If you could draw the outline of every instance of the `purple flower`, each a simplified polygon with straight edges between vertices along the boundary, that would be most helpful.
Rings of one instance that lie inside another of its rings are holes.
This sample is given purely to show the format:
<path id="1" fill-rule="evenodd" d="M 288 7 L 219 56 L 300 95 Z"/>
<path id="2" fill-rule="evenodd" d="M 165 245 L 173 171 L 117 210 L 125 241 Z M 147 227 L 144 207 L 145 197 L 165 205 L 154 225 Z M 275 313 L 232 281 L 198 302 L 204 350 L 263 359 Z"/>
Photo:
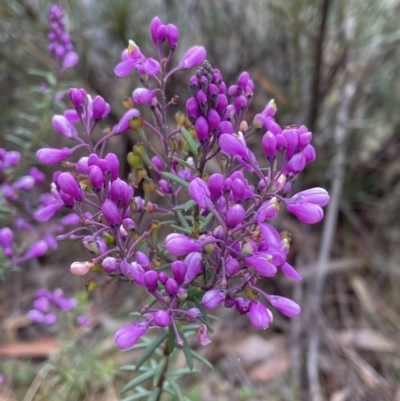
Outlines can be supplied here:
<path id="1" fill-rule="evenodd" d="M 212 309 L 216 307 L 221 303 L 224 301 L 225 297 L 223 292 L 217 288 L 213 288 L 205 293 L 202 298 L 202 302 L 203 306 L 207 309 Z"/>
<path id="2" fill-rule="evenodd" d="M 201 143 L 202 142 L 207 141 L 209 138 L 209 125 L 206 119 L 202 116 L 199 116 L 201 117 L 198 117 L 195 123 L 195 128 L 197 135 L 197 137 Z"/>
<path id="3" fill-rule="evenodd" d="M 157 32 L 159 27 L 163 25 L 161 19 L 157 16 L 153 18 L 150 24 L 150 32 L 153 43 L 156 45 L 158 44 L 158 37 Z"/>
<path id="4" fill-rule="evenodd" d="M 34 309 L 30 311 L 29 311 L 27 315 L 30 320 L 34 322 L 40 323 L 44 321 L 44 317 L 43 313 L 38 310 Z"/>
<path id="5" fill-rule="evenodd" d="M 184 261 L 185 264 L 187 269 L 185 276 L 184 283 L 187 284 L 191 283 L 196 276 L 201 272 L 202 268 L 202 258 L 201 253 L 197 252 L 192 252 L 187 255 Z"/>
<path id="6" fill-rule="evenodd" d="M 55 314 L 51 313 L 45 315 L 43 321 L 46 325 L 50 326 L 55 324 L 57 320 L 57 318 Z"/>
<path id="7" fill-rule="evenodd" d="M 102 262 L 102 267 L 106 273 L 110 273 L 109 274 L 117 271 L 118 267 L 117 260 L 113 257 L 106 257 Z"/>
<path id="8" fill-rule="evenodd" d="M 5 154 L 3 161 L 3 168 L 5 169 L 13 166 L 18 163 L 21 157 L 21 155 L 19 152 L 15 151 L 10 151 Z"/>
<path id="9" fill-rule="evenodd" d="M 169 234 L 165 240 L 165 246 L 170 254 L 177 256 L 182 256 L 187 254 L 191 252 L 197 252 L 201 250 L 201 247 L 198 241 L 192 239 L 182 234 L 175 233 L 173 234 Z"/>
<path id="10" fill-rule="evenodd" d="M 95 96 L 95 98 L 89 103 L 88 110 L 90 116 L 93 120 L 98 121 L 99 121 L 107 116 L 110 111 L 110 105 L 107 103 L 105 101 L 101 96 Z"/>
<path id="11" fill-rule="evenodd" d="M 86 325 L 90 324 L 91 321 L 90 317 L 82 315 L 77 317 L 77 321 L 78 325 L 82 326 L 86 326 Z"/>
<path id="12" fill-rule="evenodd" d="M 189 187 L 188 191 L 190 196 L 200 207 L 205 208 L 211 203 L 210 198 L 210 192 L 206 183 L 201 179 L 197 177 L 193 179 L 189 185 Z"/>
<path id="13" fill-rule="evenodd" d="M 177 293 L 179 288 L 177 283 L 176 280 L 172 279 L 173 278 L 168 278 L 165 284 L 165 287 L 167 294 L 171 296 L 175 296 Z"/>
<path id="14" fill-rule="evenodd" d="M 134 118 L 140 117 L 140 113 L 139 110 L 135 109 L 129 109 L 123 116 L 119 122 L 114 128 L 113 131 L 115 134 L 119 134 L 129 129 L 130 128 L 129 124 L 131 119 Z"/>
<path id="15" fill-rule="evenodd" d="M 261 302 L 257 301 L 251 301 L 249 307 L 248 315 L 251 323 L 255 328 L 260 329 L 266 329 L 271 321 L 271 314 L 265 306 Z"/>
<path id="16" fill-rule="evenodd" d="M 179 40 L 179 32 L 176 26 L 172 24 L 168 24 L 166 28 L 167 28 L 167 38 L 168 44 L 171 50 L 173 51 L 176 49 L 178 40 Z"/>
<path id="17" fill-rule="evenodd" d="M 276 154 L 277 148 L 276 150 L 277 145 L 277 141 L 275 135 L 269 131 L 267 131 L 264 135 L 262 139 L 262 144 L 264 151 L 264 153 L 267 158 L 275 156 Z"/>
<path id="18" fill-rule="evenodd" d="M 297 316 L 301 311 L 301 309 L 299 305 L 293 301 L 287 298 L 279 296 L 273 295 L 268 298 L 269 302 L 281 313 L 286 316 L 291 317 Z"/>
<path id="19" fill-rule="evenodd" d="M 43 207 L 34 212 L 34 216 L 37 221 L 43 222 L 48 220 L 65 204 L 61 201 L 59 201 L 55 203 L 48 206 Z"/>
<path id="20" fill-rule="evenodd" d="M 178 66 L 182 69 L 186 69 L 202 64 L 205 59 L 206 55 L 206 51 L 204 47 L 200 46 L 194 46 L 187 51 L 181 60 Z"/>
<path id="21" fill-rule="evenodd" d="M 86 98 L 87 94 L 85 90 L 81 88 L 82 89 L 75 88 L 71 88 L 69 91 L 69 96 L 72 103 L 76 108 L 80 108 L 83 104 Z"/>
<path id="22" fill-rule="evenodd" d="M 37 159 L 42 163 L 45 164 L 49 165 L 58 163 L 62 160 L 70 156 L 72 152 L 70 149 L 66 148 L 62 149 L 46 148 L 41 148 L 43 149 L 38 150 L 36 154 Z"/>
<path id="23" fill-rule="evenodd" d="M 54 129 L 59 133 L 68 138 L 76 138 L 78 134 L 76 129 L 73 125 L 65 116 L 61 115 L 54 115 L 52 119 L 52 124 Z"/>
<path id="24" fill-rule="evenodd" d="M 24 258 L 27 259 L 32 259 L 37 258 L 44 255 L 47 252 L 48 246 L 46 242 L 42 240 L 40 240 L 33 244 L 32 246 L 26 254 Z"/>
<path id="25" fill-rule="evenodd" d="M 243 159 L 248 160 L 249 158 L 248 151 L 245 140 L 242 134 L 240 133 L 238 134 L 222 134 L 219 138 L 218 142 L 220 147 L 222 151 L 229 155 L 233 155 L 242 157 Z"/>
<path id="26" fill-rule="evenodd" d="M 261 275 L 267 277 L 272 277 L 276 274 L 277 270 L 276 266 L 272 262 L 272 256 L 262 253 L 245 258 L 245 261 L 248 266 L 252 267 Z"/>
<path id="27" fill-rule="evenodd" d="M 69 51 L 65 56 L 62 62 L 62 67 L 63 65 L 64 69 L 69 68 L 71 68 L 77 64 L 79 60 L 79 58 L 78 54 L 72 51 Z"/>
<path id="28" fill-rule="evenodd" d="M 13 233 L 11 229 L 7 227 L 0 229 L 0 246 L 4 248 L 6 248 L 11 247 L 11 246 L 13 242 Z"/>
<path id="29" fill-rule="evenodd" d="M 182 261 L 177 260 L 179 261 L 174 261 L 171 266 L 171 270 L 175 278 L 176 282 L 180 285 L 184 282 L 186 273 L 187 273 L 187 265 Z M 191 255 L 190 253 L 188 256 Z"/>
<path id="30" fill-rule="evenodd" d="M 123 327 L 116 332 L 115 337 L 115 341 L 119 348 L 126 349 L 132 347 L 137 341 L 137 340 L 147 332 L 147 327 L 143 324 L 132 324 L 127 326 Z"/>
<path id="31" fill-rule="evenodd" d="M 136 88 L 132 94 L 132 97 L 134 102 L 139 104 L 143 104 L 151 106 L 153 106 L 156 104 L 153 104 L 154 100 L 156 101 L 155 95 L 153 91 L 149 89 L 143 88 Z"/>
<path id="32" fill-rule="evenodd" d="M 219 199 L 222 194 L 222 190 L 224 181 L 224 178 L 222 174 L 216 173 L 210 176 L 207 182 L 207 185 L 209 189 L 210 195 L 211 200 L 215 201 L 215 200 Z"/>
<path id="33" fill-rule="evenodd" d="M 319 222 L 323 219 L 324 215 L 323 209 L 319 206 L 311 203 L 294 203 L 292 204 L 287 204 L 287 210 L 293 214 L 301 221 L 307 224 L 314 224 Z"/>
<path id="34" fill-rule="evenodd" d="M 197 332 L 197 339 L 199 343 L 203 346 L 205 346 L 211 343 L 211 340 L 208 338 L 207 333 L 207 328 L 205 324 L 201 324 L 198 329 Z"/>

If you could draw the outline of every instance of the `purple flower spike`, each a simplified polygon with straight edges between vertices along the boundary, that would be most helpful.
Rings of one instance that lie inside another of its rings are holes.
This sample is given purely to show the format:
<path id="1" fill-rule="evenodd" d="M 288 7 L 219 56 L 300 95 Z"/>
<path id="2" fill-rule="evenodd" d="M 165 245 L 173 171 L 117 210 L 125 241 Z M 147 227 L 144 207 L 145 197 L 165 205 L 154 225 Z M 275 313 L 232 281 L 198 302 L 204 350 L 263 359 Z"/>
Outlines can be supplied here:
<path id="1" fill-rule="evenodd" d="M 251 301 L 249 306 L 249 310 L 248 315 L 250 319 L 250 321 L 253 326 L 254 327 L 258 329 L 266 329 L 268 326 L 271 320 L 271 315 L 269 311 L 267 309 L 261 302 L 257 301 Z"/>
<path id="2" fill-rule="evenodd" d="M 65 116 L 61 115 L 54 115 L 52 119 L 52 124 L 54 129 L 59 133 L 68 138 L 73 139 L 71 138 L 76 138 L 78 134 L 77 131 L 73 125 Z"/>
<path id="3" fill-rule="evenodd" d="M 115 337 L 115 341 L 119 348 L 123 349 L 127 349 L 133 346 L 141 336 L 143 336 L 147 331 L 146 325 L 139 323 L 141 324 L 133 324 L 123 327 L 116 332 Z"/>
<path id="4" fill-rule="evenodd" d="M 154 324 L 160 327 L 165 327 L 169 326 L 171 322 L 171 318 L 169 313 L 167 311 L 163 310 L 158 310 L 154 315 Z"/>
<path id="5" fill-rule="evenodd" d="M 103 204 L 101 208 L 101 210 L 105 218 L 110 225 L 111 227 L 115 227 L 119 225 L 121 219 L 120 214 L 118 208 L 115 204 L 115 203 L 110 200 L 106 199 Z"/>
<path id="6" fill-rule="evenodd" d="M 210 198 L 210 192 L 206 183 L 201 179 L 197 177 L 193 179 L 189 185 L 189 187 L 188 191 L 190 196 L 200 207 L 205 208 L 211 203 Z"/>
<path id="7" fill-rule="evenodd" d="M 176 282 L 180 285 L 184 282 L 186 273 L 187 273 L 187 268 L 186 264 L 182 261 L 177 261 L 173 262 L 171 266 L 171 270 L 175 278 Z"/>
<path id="8" fill-rule="evenodd" d="M 83 198 L 82 192 L 80 188 L 72 174 L 68 172 L 64 172 L 66 173 L 61 173 L 58 178 L 57 183 L 61 190 L 68 195 L 72 196 L 74 199 L 78 200 L 82 200 Z"/>
<path id="9" fill-rule="evenodd" d="M 213 309 L 223 302 L 225 297 L 224 296 L 223 292 L 222 292 L 217 288 L 213 288 L 205 293 L 202 298 L 202 302 L 203 306 L 207 309 Z"/>
<path id="10" fill-rule="evenodd" d="M 37 159 L 42 163 L 48 165 L 54 164 L 58 163 L 72 154 L 71 150 L 67 148 L 61 149 L 47 148 L 43 148 L 39 150 L 38 150 L 36 154 Z"/>
<path id="11" fill-rule="evenodd" d="M 153 100 L 155 97 L 155 95 L 153 91 L 149 89 L 143 88 L 136 88 L 132 94 L 133 101 L 136 103 L 141 104 L 152 106 Z"/>
<path id="12" fill-rule="evenodd" d="M 135 109 L 129 109 L 123 116 L 119 122 L 114 128 L 113 131 L 115 134 L 119 134 L 130 129 L 129 123 L 132 118 L 137 117 L 135 118 L 140 117 L 140 113 L 139 110 Z"/>
<path id="13" fill-rule="evenodd" d="M 165 240 L 165 245 L 168 252 L 176 256 L 182 256 L 187 254 L 191 252 L 197 252 L 201 250 L 201 246 L 197 241 L 190 238 L 182 234 L 174 233 L 168 235 Z"/>
<path id="14" fill-rule="evenodd" d="M 268 298 L 268 300 L 271 304 L 273 306 L 281 313 L 286 316 L 291 317 L 297 316 L 301 311 L 301 309 L 299 305 L 293 301 L 287 298 L 279 296 L 273 295 Z"/>
<path id="15" fill-rule="evenodd" d="M 177 293 L 179 288 L 177 283 L 176 280 L 172 279 L 173 278 L 168 278 L 165 284 L 165 287 L 167 294 L 171 296 L 175 296 Z"/>
<path id="16" fill-rule="evenodd" d="M 235 227 L 243 221 L 245 216 L 245 211 L 242 205 L 238 204 L 237 204 L 228 209 L 228 210 L 226 214 L 226 222 L 228 226 L 232 228 Z"/>
<path id="17" fill-rule="evenodd" d="M 249 158 L 248 151 L 243 135 L 237 134 L 239 135 L 233 134 L 234 135 L 226 134 L 222 134 L 219 138 L 218 142 L 220 147 L 222 151 L 229 155 L 239 156 L 246 160 Z"/>
<path id="18" fill-rule="evenodd" d="M 206 55 L 206 51 L 204 47 L 200 46 L 194 46 L 187 51 L 181 60 L 179 65 L 182 69 L 186 69 L 202 64 L 205 59 Z"/>
<path id="19" fill-rule="evenodd" d="M 0 230 L 0 245 L 2 248 L 6 248 L 11 247 L 11 246 L 13 242 L 13 233 L 11 229 L 7 227 L 6 227 Z"/>
<path id="20" fill-rule="evenodd" d="M 272 277 L 276 274 L 277 270 L 277 269 L 272 263 L 272 257 L 265 256 L 264 254 L 257 254 L 259 255 L 254 255 L 246 258 L 245 260 L 246 264 L 253 268 L 262 276 L 268 277 Z"/>
<path id="21" fill-rule="evenodd" d="M 43 240 L 42 240 L 35 243 L 34 243 L 25 256 L 26 259 L 32 259 L 37 258 L 44 255 L 47 251 L 48 247 L 47 243 Z"/>
<path id="22" fill-rule="evenodd" d="M 209 125 L 206 119 L 202 116 L 201 116 L 196 120 L 195 124 L 195 128 L 197 135 L 198 138 L 200 142 L 208 141 L 209 137 Z"/>
<path id="23" fill-rule="evenodd" d="M 144 283 L 150 292 L 152 292 L 156 291 L 157 288 L 158 274 L 157 272 L 153 270 L 150 270 L 144 273 Z"/>
<path id="24" fill-rule="evenodd" d="M 179 38 L 179 32 L 176 26 L 172 24 L 168 24 L 167 27 L 167 38 L 168 44 L 171 50 L 173 51 L 176 49 Z"/>
<path id="25" fill-rule="evenodd" d="M 184 284 L 188 284 L 192 282 L 195 277 L 201 272 L 202 268 L 202 258 L 201 253 L 197 252 L 193 252 L 186 256 L 184 263 L 186 264 L 187 270 L 184 281 Z"/>

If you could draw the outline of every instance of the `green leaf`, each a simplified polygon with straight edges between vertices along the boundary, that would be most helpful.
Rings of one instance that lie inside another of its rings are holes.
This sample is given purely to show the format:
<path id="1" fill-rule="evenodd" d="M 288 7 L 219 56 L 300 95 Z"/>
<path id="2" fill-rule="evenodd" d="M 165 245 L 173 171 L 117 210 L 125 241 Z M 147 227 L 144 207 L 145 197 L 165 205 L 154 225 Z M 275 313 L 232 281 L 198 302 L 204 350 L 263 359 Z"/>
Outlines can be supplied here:
<path id="1" fill-rule="evenodd" d="M 163 356 L 160 360 L 153 378 L 153 387 L 157 386 L 157 385 L 160 380 L 160 379 L 164 372 L 168 361 L 168 357 L 167 356 Z"/>
<path id="2" fill-rule="evenodd" d="M 161 344 L 166 338 L 169 332 L 165 331 L 159 335 L 147 348 L 141 355 L 137 361 L 136 364 L 137 369 L 141 368 L 140 367 L 150 356 Z"/>
<path id="3" fill-rule="evenodd" d="M 178 217 L 180 224 L 181 222 L 182 227 L 186 228 L 190 230 L 190 227 L 188 223 L 184 217 L 181 212 L 177 212 Z"/>
<path id="4" fill-rule="evenodd" d="M 209 214 L 200 225 L 200 230 L 202 230 L 210 223 L 213 218 L 214 217 L 212 213 L 209 213 Z"/>
<path id="5" fill-rule="evenodd" d="M 195 351 L 193 350 L 191 350 L 191 353 L 193 357 L 194 358 L 201 362 L 206 366 L 212 370 L 214 369 L 212 364 L 205 358 L 201 355 Z"/>
<path id="6" fill-rule="evenodd" d="M 174 398 L 176 395 L 172 389 L 168 387 L 166 387 L 162 389 L 164 390 L 164 391 L 169 394 L 173 396 Z M 184 401 L 190 401 L 192 400 L 185 396 L 184 397 Z M 168 383 L 167 381 L 166 384 L 170 385 L 169 381 Z"/>
<path id="7" fill-rule="evenodd" d="M 184 397 L 181 391 L 179 386 L 176 382 L 175 380 L 170 377 L 169 376 L 168 380 L 173 390 L 178 398 L 179 401 L 184 401 Z"/>
<path id="8" fill-rule="evenodd" d="M 148 398 L 147 400 L 150 401 L 156 401 L 156 400 L 158 397 L 160 390 L 159 388 L 155 388 L 151 393 Z"/>
<path id="9" fill-rule="evenodd" d="M 150 369 L 147 367 L 143 366 L 138 369 L 137 369 L 136 365 L 125 365 L 121 367 L 120 366 L 119 370 L 124 371 L 138 371 L 136 370 L 143 371 L 147 371 Z"/>
<path id="10" fill-rule="evenodd" d="M 176 161 L 183 166 L 190 169 L 192 171 L 196 174 L 199 172 L 192 166 L 187 162 L 184 160 L 177 157 L 173 157 L 172 159 Z"/>
<path id="11" fill-rule="evenodd" d="M 120 401 L 133 401 L 144 397 L 150 394 L 152 392 L 145 390 L 131 396 L 127 397 Z"/>
<path id="12" fill-rule="evenodd" d="M 183 346 L 183 350 L 189 369 L 192 370 L 193 368 L 193 360 L 190 348 L 184 333 L 183 332 L 179 332 L 184 344 Z"/>
<path id="13" fill-rule="evenodd" d="M 198 156 L 198 145 L 187 130 L 183 127 L 182 127 L 181 131 L 184 138 L 187 143 L 190 150 L 197 159 Z"/>
<path id="14" fill-rule="evenodd" d="M 189 184 L 188 182 L 179 177 L 174 174 L 167 172 L 162 172 L 162 175 L 166 178 L 186 188 L 188 188 Z"/>
<path id="15" fill-rule="evenodd" d="M 173 228 L 178 231 L 184 233 L 190 234 L 193 231 L 189 228 L 185 228 L 180 226 L 174 225 L 176 224 L 171 224 L 170 227 Z"/>
<path id="16" fill-rule="evenodd" d="M 167 350 L 169 354 L 171 354 L 175 348 L 175 333 L 173 328 L 170 324 L 168 331 L 168 337 Z"/>
<path id="17" fill-rule="evenodd" d="M 197 206 L 197 203 L 193 200 L 192 199 L 190 200 L 185 203 L 184 208 L 185 212 L 186 212 L 192 209 L 196 206 Z"/>
<path id="18" fill-rule="evenodd" d="M 38 76 L 42 77 L 46 79 L 50 86 L 55 86 L 56 82 L 56 78 L 55 77 L 51 72 L 39 70 L 37 69 L 30 69 L 28 72 L 29 74 Z"/>
<path id="19" fill-rule="evenodd" d="M 125 392 L 130 390 L 134 388 L 147 380 L 153 376 L 155 372 L 155 369 L 152 369 L 138 376 L 126 385 L 121 389 L 121 393 L 125 393 Z"/>

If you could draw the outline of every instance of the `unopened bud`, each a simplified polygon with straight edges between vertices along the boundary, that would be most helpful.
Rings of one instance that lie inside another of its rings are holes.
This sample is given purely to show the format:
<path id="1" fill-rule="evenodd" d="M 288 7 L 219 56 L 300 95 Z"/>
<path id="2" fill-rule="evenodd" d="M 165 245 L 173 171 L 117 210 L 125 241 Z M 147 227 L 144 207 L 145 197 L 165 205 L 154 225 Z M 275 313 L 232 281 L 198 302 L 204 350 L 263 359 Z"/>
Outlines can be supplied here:
<path id="1" fill-rule="evenodd" d="M 186 118 L 184 114 L 180 111 L 176 113 L 174 117 L 175 121 L 176 124 L 179 129 L 184 123 Z"/>
<path id="2" fill-rule="evenodd" d="M 128 110 L 133 109 L 134 107 L 134 103 L 132 98 L 130 97 L 125 97 L 122 103 L 123 107 Z"/>
<path id="3" fill-rule="evenodd" d="M 94 266 L 94 263 L 87 261 L 83 262 L 75 262 L 71 264 L 70 269 L 71 273 L 75 275 L 83 275 L 87 274 L 90 269 Z"/>

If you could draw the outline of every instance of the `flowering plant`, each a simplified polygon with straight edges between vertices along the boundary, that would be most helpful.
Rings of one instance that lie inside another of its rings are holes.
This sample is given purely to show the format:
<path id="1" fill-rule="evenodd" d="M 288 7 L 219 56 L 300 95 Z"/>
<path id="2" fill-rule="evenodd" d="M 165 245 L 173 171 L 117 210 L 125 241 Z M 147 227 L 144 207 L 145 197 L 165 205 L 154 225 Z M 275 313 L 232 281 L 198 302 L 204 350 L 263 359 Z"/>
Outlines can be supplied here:
<path id="1" fill-rule="evenodd" d="M 236 84 L 228 87 L 223 80 L 222 73 L 205 60 L 206 50 L 201 46 L 194 46 L 186 52 L 176 67 L 170 67 L 179 39 L 178 29 L 172 24 L 166 25 L 156 16 L 150 23 L 150 35 L 156 49 L 156 59 L 145 56 L 134 42 L 130 42 L 115 70 L 117 76 L 125 76 L 135 70 L 142 86 L 134 90 L 130 99 L 123 101 L 127 110 L 117 125 L 97 134 L 99 123 L 110 113 L 110 105 L 100 96 L 91 97 L 83 88 L 70 88 L 69 95 L 73 108 L 53 117 L 52 123 L 55 131 L 74 142 L 74 146 L 60 149 L 42 148 L 37 153 L 37 159 L 44 164 L 62 163 L 63 169 L 53 175 L 52 202 L 36 210 L 35 217 L 45 222 L 63 208 L 73 211 L 81 223 L 74 230 L 59 236 L 59 240 L 81 241 L 91 254 L 88 260 L 74 262 L 70 269 L 72 274 L 85 275 L 90 271 L 99 272 L 101 282 L 129 282 L 135 287 L 144 287 L 153 297 L 153 301 L 138 311 L 142 318 L 118 330 L 114 337 L 119 348 L 144 347 L 138 340 L 154 327 L 163 328 L 161 334 L 149 345 L 135 365 L 140 374 L 122 390 L 128 391 L 153 376 L 154 389 L 143 394 L 158 400 L 164 390 L 180 397 L 178 387 L 172 376 L 165 376 L 176 349 L 183 348 L 190 369 L 193 357 L 208 363 L 188 345 L 188 336 L 196 333 L 199 344 L 205 345 L 210 342 L 207 333 L 212 330 L 208 312 L 221 304 L 228 308 L 235 308 L 240 315 L 247 315 L 252 326 L 263 330 L 272 323 L 273 316 L 266 303 L 290 318 L 300 313 L 300 306 L 288 298 L 265 293 L 260 287 L 264 280 L 282 272 L 292 280 L 301 280 L 300 276 L 286 259 L 290 246 L 290 236 L 277 231 L 270 222 L 276 218 L 281 205 L 303 222 L 313 224 L 323 220 L 323 208 L 329 201 L 329 194 L 323 188 L 313 188 L 290 196 L 292 182 L 316 155 L 311 143 L 312 135 L 305 126 L 280 127 L 275 120 L 276 107 L 273 100 L 249 124 L 245 120 L 253 94 L 254 84 L 247 72 L 240 73 Z M 132 172 L 127 179 L 120 175 L 120 159 L 106 150 L 109 139 L 133 130 L 137 142 L 127 157 Z M 177 96 L 167 99 L 166 87 L 172 75 L 194 67 L 198 68 L 189 81 L 191 96 L 186 103 L 186 112 L 176 111 L 179 100 Z M 141 370 L 141 364 L 162 345 L 163 351 L 155 366 Z M 250 136 L 261 142 L 260 152 L 252 150 L 248 144 Z M 76 150 L 84 150 L 88 155 L 73 160 Z M 175 124 L 171 130 L 168 114 L 173 109 Z M 145 216 L 155 216 L 146 226 L 143 222 Z M 174 231 L 165 237 L 163 227 Z M 148 108 L 150 118 L 145 117 Z"/>

